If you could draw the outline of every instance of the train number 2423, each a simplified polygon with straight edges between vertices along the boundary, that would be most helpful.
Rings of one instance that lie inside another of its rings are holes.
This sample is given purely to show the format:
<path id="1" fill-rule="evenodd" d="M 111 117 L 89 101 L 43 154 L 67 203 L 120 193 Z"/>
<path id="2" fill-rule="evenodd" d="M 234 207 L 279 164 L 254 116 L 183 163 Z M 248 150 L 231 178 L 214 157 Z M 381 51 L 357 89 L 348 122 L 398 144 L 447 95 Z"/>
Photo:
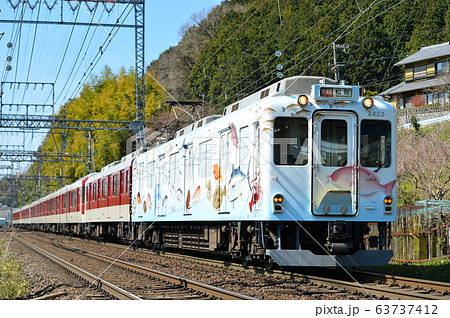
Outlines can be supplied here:
<path id="1" fill-rule="evenodd" d="M 384 117 L 385 115 L 386 114 L 382 111 L 368 111 L 368 116 L 375 117 Z"/>

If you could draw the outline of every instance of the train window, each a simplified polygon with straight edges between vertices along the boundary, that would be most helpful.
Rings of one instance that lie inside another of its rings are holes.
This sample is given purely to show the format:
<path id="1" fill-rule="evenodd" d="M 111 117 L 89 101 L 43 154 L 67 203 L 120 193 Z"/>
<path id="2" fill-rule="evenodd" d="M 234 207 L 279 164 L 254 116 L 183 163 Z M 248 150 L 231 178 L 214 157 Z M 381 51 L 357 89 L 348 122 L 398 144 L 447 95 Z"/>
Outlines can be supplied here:
<path id="1" fill-rule="evenodd" d="M 360 159 L 361 165 L 367 167 L 389 167 L 391 164 L 391 125 L 389 121 L 375 120 L 363 120 L 361 123 L 360 154 L 361 158 Z"/>
<path id="2" fill-rule="evenodd" d="M 71 192 L 71 207 L 75 207 L 77 204 L 77 191 L 75 190 Z"/>
<path id="3" fill-rule="evenodd" d="M 347 137 L 347 122 L 343 120 L 327 119 L 322 121 L 321 128 L 321 146 L 320 153 L 322 157 L 322 162 L 324 166 L 331 166 L 342 167 L 347 165 L 348 142 Z"/>
<path id="4" fill-rule="evenodd" d="M 207 176 L 206 168 L 207 162 L 207 142 L 204 142 L 199 145 L 200 152 L 199 150 L 199 167 L 198 174 L 199 172 L 199 177 L 203 178 Z"/>
<path id="5" fill-rule="evenodd" d="M 214 171 L 213 166 L 218 162 L 218 157 L 216 151 L 216 144 L 211 140 L 207 141 L 200 144 L 200 149 L 199 158 L 200 156 L 199 165 L 199 177 L 203 178 L 208 177 L 212 175 Z"/>
<path id="6" fill-rule="evenodd" d="M 129 170 L 126 171 L 125 188 L 126 186 L 125 192 L 128 193 L 129 191 Z"/>
<path id="7" fill-rule="evenodd" d="M 274 119 L 274 139 L 273 143 L 274 147 L 273 160 L 276 165 L 306 165 L 308 162 L 308 122 L 306 118 L 278 117 Z"/>
<path id="8" fill-rule="evenodd" d="M 240 129 L 239 136 L 239 159 L 240 167 L 241 171 L 248 171 L 248 169 L 250 162 L 252 148 L 253 146 L 250 140 L 249 132 L 249 128 L 250 127 L 246 126 Z"/>
<path id="9" fill-rule="evenodd" d="M 153 188 L 154 186 L 154 166 L 155 162 L 153 161 L 147 164 L 147 187 L 149 188 Z"/>
<path id="10" fill-rule="evenodd" d="M 69 207 L 69 193 L 66 193 L 64 196 L 64 207 L 65 209 Z"/>
<path id="11" fill-rule="evenodd" d="M 106 178 L 102 180 L 102 198 L 105 199 L 106 199 L 107 195 L 107 180 Z"/>
<path id="12" fill-rule="evenodd" d="M 113 195 L 114 197 L 118 196 L 119 190 L 119 177 L 117 174 L 113 176 Z"/>
<path id="13" fill-rule="evenodd" d="M 144 167 L 144 163 L 143 161 L 139 163 L 138 171 L 137 176 L 138 176 L 138 180 L 136 180 L 140 189 L 143 189 L 145 186 L 144 172 L 145 173 Z"/>
<path id="14" fill-rule="evenodd" d="M 175 154 L 171 154 L 169 158 L 169 180 L 170 184 L 175 184 L 177 180 L 176 181 L 177 173 L 177 154 L 179 153 L 173 153 Z"/>
<path id="15" fill-rule="evenodd" d="M 93 201 L 96 201 L 97 199 L 97 183 L 93 183 L 92 186 L 92 195 Z"/>

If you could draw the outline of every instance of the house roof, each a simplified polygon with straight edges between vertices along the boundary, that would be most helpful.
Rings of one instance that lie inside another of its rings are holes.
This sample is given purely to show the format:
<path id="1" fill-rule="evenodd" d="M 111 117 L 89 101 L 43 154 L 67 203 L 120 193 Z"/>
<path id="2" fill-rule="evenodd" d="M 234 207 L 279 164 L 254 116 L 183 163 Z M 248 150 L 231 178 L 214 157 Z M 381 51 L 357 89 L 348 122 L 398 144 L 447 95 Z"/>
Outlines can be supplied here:
<path id="1" fill-rule="evenodd" d="M 396 94 L 410 91 L 414 91 L 421 90 L 438 86 L 443 85 L 448 85 L 448 78 L 433 78 L 435 79 L 407 83 L 403 82 L 388 89 L 380 93 L 379 95 L 383 96 L 385 95 Z"/>
<path id="2" fill-rule="evenodd" d="M 447 43 L 443 43 L 431 46 L 423 47 L 417 52 L 396 63 L 395 66 L 403 65 L 421 61 L 436 58 L 447 56 L 450 56 L 450 42 L 445 42 Z"/>

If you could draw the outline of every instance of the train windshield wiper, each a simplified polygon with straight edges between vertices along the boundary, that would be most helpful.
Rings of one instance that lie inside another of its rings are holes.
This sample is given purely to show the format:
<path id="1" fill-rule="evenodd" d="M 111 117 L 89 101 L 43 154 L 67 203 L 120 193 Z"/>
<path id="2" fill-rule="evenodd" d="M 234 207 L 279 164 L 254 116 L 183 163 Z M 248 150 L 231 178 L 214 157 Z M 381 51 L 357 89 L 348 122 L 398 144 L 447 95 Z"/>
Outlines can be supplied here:
<path id="1" fill-rule="evenodd" d="M 383 163 L 378 165 L 376 170 L 374 170 L 374 172 L 378 172 L 381 168 L 386 166 L 386 162 Z"/>

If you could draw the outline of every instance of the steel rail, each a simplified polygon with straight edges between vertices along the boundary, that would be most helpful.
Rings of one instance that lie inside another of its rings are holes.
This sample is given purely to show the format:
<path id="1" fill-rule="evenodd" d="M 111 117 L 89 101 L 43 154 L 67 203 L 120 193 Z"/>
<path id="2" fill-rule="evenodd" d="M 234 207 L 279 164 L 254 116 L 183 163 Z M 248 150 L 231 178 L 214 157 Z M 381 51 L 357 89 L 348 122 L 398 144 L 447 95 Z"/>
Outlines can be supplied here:
<path id="1" fill-rule="evenodd" d="M 240 265 L 223 261 L 211 260 L 206 260 L 197 257 L 168 253 L 172 258 L 189 260 L 193 262 L 209 264 L 242 270 L 246 270 L 253 271 L 259 274 L 270 276 L 275 276 L 286 279 L 295 280 L 312 283 L 319 285 L 324 285 L 345 290 L 349 290 L 368 298 L 376 296 L 383 299 L 396 297 L 406 300 L 439 300 L 450 299 L 447 295 L 450 290 L 450 284 L 445 282 L 429 281 L 411 278 L 380 274 L 374 279 L 388 283 L 400 285 L 402 282 L 404 286 L 406 283 L 427 289 L 428 291 L 408 291 L 402 286 L 395 287 L 383 286 L 374 286 L 367 283 L 353 282 L 342 280 L 297 273 L 284 270 L 267 270 L 261 267 L 251 266 L 244 268 Z M 369 273 L 372 275 L 368 277 L 366 272 L 350 270 L 348 272 L 354 277 L 360 277 L 362 281 L 370 278 L 374 278 L 377 273 Z M 430 294 L 429 290 L 442 292 L 444 295 L 436 295 Z"/>
<path id="2" fill-rule="evenodd" d="M 424 279 L 405 277 L 379 273 L 351 270 L 353 271 L 348 271 L 354 276 L 361 277 L 365 279 L 369 279 L 376 280 L 384 282 L 388 284 L 394 284 L 406 286 L 410 286 L 413 288 L 420 289 L 424 288 L 430 290 L 435 290 L 433 291 L 444 293 L 444 295 L 450 295 L 450 283 L 444 282 L 424 280 Z"/>
<path id="3" fill-rule="evenodd" d="M 194 256 L 183 255 L 165 252 L 165 256 L 170 258 L 187 260 L 198 263 L 216 266 L 221 266 L 238 270 L 248 270 L 263 275 L 280 277 L 280 278 L 313 283 L 319 285 L 324 285 L 345 290 L 349 290 L 368 298 L 373 297 L 377 297 L 382 299 L 398 297 L 396 299 L 413 300 L 441 300 L 450 299 L 447 295 L 446 291 L 450 291 L 450 284 L 443 282 L 421 280 L 410 278 L 383 274 L 369 273 L 373 276 L 378 275 L 375 279 L 386 283 L 397 284 L 409 282 L 411 286 L 414 282 L 417 286 L 445 293 L 442 295 L 435 295 L 431 294 L 426 291 L 419 291 L 413 292 L 406 290 L 401 286 L 397 287 L 367 285 L 369 283 L 350 282 L 343 280 L 329 278 L 291 272 L 287 270 L 266 270 L 265 268 L 254 266 L 248 266 L 245 268 L 240 264 L 231 263 L 231 262 L 215 260 L 199 258 Z M 353 277 L 360 277 L 360 280 L 367 280 L 371 276 L 366 276 L 367 273 L 360 271 L 348 270 Z M 121 245 L 109 243 L 108 245 L 123 247 Z"/>
<path id="4" fill-rule="evenodd" d="M 114 297 L 120 300 L 142 300 L 141 298 L 126 291 L 104 280 L 99 277 L 84 270 L 54 255 L 42 249 L 27 241 L 20 238 L 13 234 L 12 237 L 21 243 L 49 259 L 78 276 L 92 285 L 104 291 Z"/>
<path id="5" fill-rule="evenodd" d="M 191 280 L 171 274 L 159 271 L 139 265 L 127 262 L 104 255 L 85 250 L 57 242 L 51 242 L 63 247 L 81 252 L 84 255 L 88 255 L 122 267 L 161 279 L 181 286 L 185 288 L 191 289 L 211 295 L 224 300 L 256 300 L 256 298 L 234 292 Z"/>
<path id="6" fill-rule="evenodd" d="M 34 238 L 49 242 L 67 249 L 82 253 L 106 262 L 134 271 L 173 283 L 181 286 L 185 288 L 194 290 L 225 300 L 257 300 L 256 298 L 246 295 L 223 289 L 214 286 L 191 280 L 171 274 L 159 271 L 139 265 L 127 262 L 114 258 L 82 249 L 39 237 L 34 237 Z"/>
<path id="7" fill-rule="evenodd" d="M 413 292 L 399 288 L 394 288 L 386 286 L 374 286 L 366 283 L 350 282 L 328 278 L 292 273 L 290 277 L 295 277 L 304 281 L 313 283 L 326 285 L 335 288 L 339 288 L 352 291 L 358 293 L 367 298 L 370 298 L 375 296 L 384 299 L 418 300 L 441 300 L 450 299 L 450 297 L 417 292 Z"/>

